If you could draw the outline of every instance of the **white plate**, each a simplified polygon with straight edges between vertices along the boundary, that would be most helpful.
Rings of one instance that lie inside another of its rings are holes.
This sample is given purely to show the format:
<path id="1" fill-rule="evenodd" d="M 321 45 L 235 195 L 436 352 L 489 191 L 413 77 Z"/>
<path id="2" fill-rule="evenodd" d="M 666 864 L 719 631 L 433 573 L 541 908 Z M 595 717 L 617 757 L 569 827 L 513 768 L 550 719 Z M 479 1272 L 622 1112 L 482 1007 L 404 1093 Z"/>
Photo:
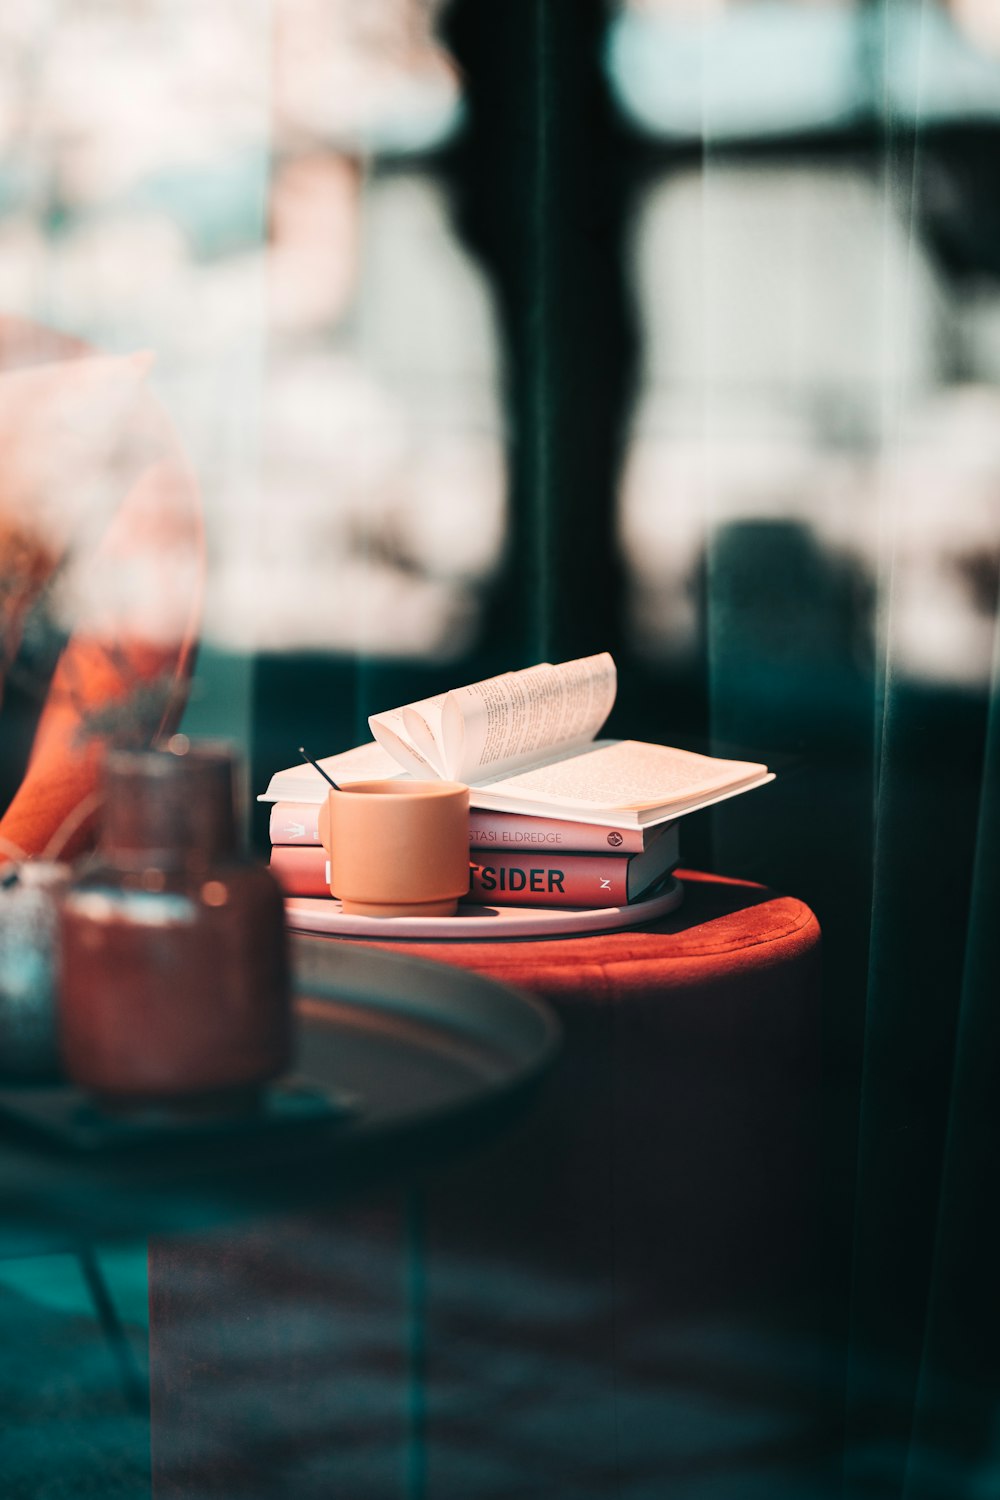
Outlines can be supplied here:
<path id="1" fill-rule="evenodd" d="M 389 939 L 468 939 L 525 936 L 538 937 L 576 933 L 591 933 L 630 927 L 664 916 L 677 908 L 683 899 L 683 885 L 675 878 L 665 890 L 648 899 L 624 906 L 598 909 L 497 906 L 461 904 L 455 917 L 395 917 L 385 918 L 344 914 L 337 899 L 290 897 L 284 902 L 289 929 L 298 932 Z"/>

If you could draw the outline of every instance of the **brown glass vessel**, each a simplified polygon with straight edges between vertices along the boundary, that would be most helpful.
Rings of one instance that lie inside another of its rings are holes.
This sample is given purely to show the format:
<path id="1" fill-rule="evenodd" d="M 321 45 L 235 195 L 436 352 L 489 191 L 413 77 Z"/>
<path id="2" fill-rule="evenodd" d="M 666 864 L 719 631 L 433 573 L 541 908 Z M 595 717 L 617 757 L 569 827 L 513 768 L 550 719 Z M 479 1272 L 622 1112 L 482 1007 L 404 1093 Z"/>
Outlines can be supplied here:
<path id="1" fill-rule="evenodd" d="M 59 1010 L 61 1049 L 67 1074 L 108 1106 L 119 1108 L 157 1104 L 197 1108 L 232 1107 L 252 1100 L 260 1086 L 288 1068 L 292 1047 L 289 968 L 281 891 L 269 871 L 240 852 L 235 809 L 236 758 L 228 747 L 204 746 L 176 753 L 170 750 L 120 751 L 109 753 L 104 774 L 104 810 L 97 856 L 78 872 L 61 908 L 59 952 Z"/>

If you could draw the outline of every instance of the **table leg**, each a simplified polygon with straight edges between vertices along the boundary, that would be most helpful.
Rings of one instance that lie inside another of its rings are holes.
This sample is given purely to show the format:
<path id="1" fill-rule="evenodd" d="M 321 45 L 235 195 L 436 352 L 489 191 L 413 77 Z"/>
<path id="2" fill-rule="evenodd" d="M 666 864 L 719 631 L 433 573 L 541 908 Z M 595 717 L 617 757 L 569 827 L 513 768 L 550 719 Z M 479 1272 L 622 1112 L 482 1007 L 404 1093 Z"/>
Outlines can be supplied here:
<path id="1" fill-rule="evenodd" d="M 149 1385 L 138 1364 L 125 1328 L 92 1245 L 83 1245 L 76 1252 L 81 1272 L 107 1343 L 117 1366 L 123 1394 L 134 1410 L 141 1413 L 149 1412 Z"/>

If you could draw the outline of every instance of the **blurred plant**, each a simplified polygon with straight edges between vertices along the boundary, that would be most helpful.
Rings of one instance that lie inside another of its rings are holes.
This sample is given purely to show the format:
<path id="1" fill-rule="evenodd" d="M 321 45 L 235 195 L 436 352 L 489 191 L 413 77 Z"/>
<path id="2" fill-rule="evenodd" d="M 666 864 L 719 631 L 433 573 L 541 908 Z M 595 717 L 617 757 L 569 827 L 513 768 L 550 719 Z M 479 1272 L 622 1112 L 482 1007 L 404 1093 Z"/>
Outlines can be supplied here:
<path id="1" fill-rule="evenodd" d="M 79 719 L 75 739 L 81 747 L 94 740 L 99 740 L 110 747 L 139 748 L 150 745 L 177 695 L 177 682 L 174 674 L 166 672 L 153 679 L 140 678 L 129 670 L 127 653 L 120 647 L 106 647 L 109 660 L 115 662 L 115 667 L 127 689 L 119 696 L 96 704 L 89 701 L 84 691 L 70 687 L 70 696 L 77 709 Z"/>
<path id="2" fill-rule="evenodd" d="M 0 688 L 18 655 L 26 618 L 33 605 L 37 602 L 53 572 L 55 560 L 39 540 L 14 527 L 0 528 Z"/>

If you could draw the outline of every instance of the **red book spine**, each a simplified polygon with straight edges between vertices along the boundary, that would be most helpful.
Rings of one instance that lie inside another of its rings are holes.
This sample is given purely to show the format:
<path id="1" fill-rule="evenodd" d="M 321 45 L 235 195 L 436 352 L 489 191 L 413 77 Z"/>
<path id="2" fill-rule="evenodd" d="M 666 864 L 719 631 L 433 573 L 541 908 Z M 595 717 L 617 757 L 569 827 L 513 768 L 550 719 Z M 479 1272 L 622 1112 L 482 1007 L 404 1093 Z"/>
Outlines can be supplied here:
<path id="1" fill-rule="evenodd" d="M 628 870 L 632 860 L 626 856 L 569 855 L 565 856 L 522 855 L 497 851 L 475 851 L 480 857 L 471 864 L 470 900 L 488 905 L 588 907 L 593 908 L 624 905 L 628 900 Z M 326 852 L 318 845 L 273 846 L 269 865 L 287 894 L 304 897 L 330 896 Z"/>
<path id="2" fill-rule="evenodd" d="M 270 867 L 286 894 L 305 897 L 330 896 L 327 855 L 321 845 L 305 845 L 272 846 L 270 861 Z"/>
<path id="3" fill-rule="evenodd" d="M 483 904 L 498 905 L 598 908 L 625 905 L 628 900 L 628 871 L 631 858 L 582 854 L 548 856 L 476 850 L 477 859 L 472 865 L 470 899 Z"/>

